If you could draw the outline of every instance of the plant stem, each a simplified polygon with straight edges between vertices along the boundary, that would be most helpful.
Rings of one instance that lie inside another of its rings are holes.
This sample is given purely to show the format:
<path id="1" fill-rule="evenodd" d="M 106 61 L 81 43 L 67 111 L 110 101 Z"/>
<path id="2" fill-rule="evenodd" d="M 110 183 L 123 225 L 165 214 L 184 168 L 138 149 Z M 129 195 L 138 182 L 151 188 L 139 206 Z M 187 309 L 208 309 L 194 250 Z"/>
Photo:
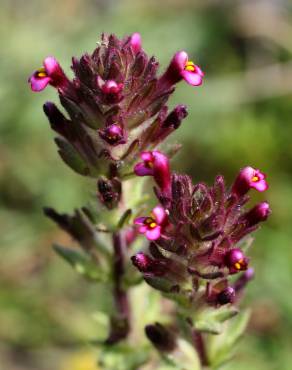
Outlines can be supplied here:
<path id="1" fill-rule="evenodd" d="M 201 333 L 195 330 L 193 330 L 192 334 L 193 342 L 198 354 L 202 366 L 207 366 L 209 365 L 209 361 L 207 355 L 204 339 Z"/>
<path id="2" fill-rule="evenodd" d="M 114 252 L 113 259 L 113 290 L 114 302 L 117 313 L 111 317 L 111 328 L 109 337 L 106 342 L 108 344 L 114 344 L 124 339 L 128 336 L 130 329 L 130 312 L 129 301 L 127 293 L 122 285 L 122 281 L 124 273 L 125 253 L 125 247 L 126 249 L 124 238 L 121 232 L 115 232 L 113 235 L 113 248 Z"/>

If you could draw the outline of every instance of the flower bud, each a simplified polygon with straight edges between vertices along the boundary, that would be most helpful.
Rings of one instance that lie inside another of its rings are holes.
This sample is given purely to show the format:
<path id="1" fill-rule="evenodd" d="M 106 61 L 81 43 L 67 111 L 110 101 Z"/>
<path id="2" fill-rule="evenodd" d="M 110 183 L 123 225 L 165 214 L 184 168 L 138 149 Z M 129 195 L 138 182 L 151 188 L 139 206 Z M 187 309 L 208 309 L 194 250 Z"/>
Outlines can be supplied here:
<path id="1" fill-rule="evenodd" d="M 137 33 L 133 33 L 130 38 L 130 43 L 133 50 L 136 55 L 141 49 L 142 45 L 141 35 L 140 34 L 136 32 Z"/>
<path id="2" fill-rule="evenodd" d="M 126 139 L 124 133 L 124 131 L 120 125 L 116 124 L 112 124 L 103 129 L 104 130 L 99 130 L 99 136 L 109 144 L 113 146 L 126 143 Z"/>
<path id="3" fill-rule="evenodd" d="M 164 274 L 165 270 L 165 266 L 163 262 L 164 261 L 156 260 L 154 259 L 142 252 L 138 252 L 137 254 L 131 257 L 132 262 L 135 267 L 138 268 L 139 271 L 143 273 L 153 274 L 157 276 L 160 276 Z"/>
<path id="4" fill-rule="evenodd" d="M 176 106 L 174 110 L 169 114 L 165 120 L 162 125 L 163 128 L 172 127 L 175 129 L 177 129 L 180 125 L 182 120 L 187 117 L 188 113 L 187 111 L 187 107 L 185 105 L 179 104 L 181 105 Z"/>
<path id="5" fill-rule="evenodd" d="M 147 325 L 145 328 L 145 333 L 147 337 L 158 351 L 165 352 L 171 352 L 175 350 L 176 346 L 176 338 L 174 333 L 160 323 L 156 323 L 152 325 Z"/>
<path id="6" fill-rule="evenodd" d="M 271 212 L 269 205 L 267 202 L 262 202 L 253 207 L 252 209 L 242 216 L 243 218 L 247 223 L 249 227 L 256 225 L 261 222 L 265 221 L 267 219 Z"/>
<path id="7" fill-rule="evenodd" d="M 104 103 L 109 104 L 115 104 L 121 101 L 123 97 L 122 92 L 124 85 L 123 83 L 118 83 L 113 80 L 108 80 L 104 82 L 98 75 L 98 84 L 103 94 L 102 95 L 102 99 Z"/>
<path id="8" fill-rule="evenodd" d="M 235 282 L 233 286 L 236 292 L 237 293 L 241 291 L 246 285 L 248 282 L 254 278 L 254 269 L 252 268 L 248 268 Z"/>
<path id="9" fill-rule="evenodd" d="M 229 286 L 221 291 L 217 296 L 217 303 L 221 305 L 224 305 L 229 303 L 233 303 L 233 302 L 235 298 L 235 290 L 234 288 Z"/>
<path id="10" fill-rule="evenodd" d="M 237 272 L 246 270 L 248 265 L 248 260 L 240 248 L 236 248 L 229 250 L 226 254 L 224 260 L 227 267 L 228 267 L 231 274 L 237 273 Z"/>
<path id="11" fill-rule="evenodd" d="M 56 106 L 54 103 L 50 102 L 46 102 L 43 107 L 44 112 L 48 118 L 49 121 L 52 129 L 64 136 L 66 136 L 66 131 L 67 121 L 65 117 Z"/>
<path id="12" fill-rule="evenodd" d="M 110 180 L 105 178 L 100 178 L 98 181 L 97 185 L 98 189 L 98 195 L 100 200 L 108 209 L 112 209 L 117 206 L 120 200 L 121 196 L 121 184 L 119 180 L 118 179 L 114 179 Z"/>
<path id="13" fill-rule="evenodd" d="M 153 176 L 156 182 L 160 188 L 163 193 L 170 193 L 171 185 L 171 178 L 169 164 L 169 160 L 167 156 L 158 151 L 154 151 L 150 152 L 145 152 L 141 153 L 141 157 L 143 161 L 139 163 L 134 167 L 134 171 L 137 176 Z"/>
<path id="14" fill-rule="evenodd" d="M 244 195 L 252 188 L 256 189 L 258 191 L 262 192 L 268 189 L 268 185 L 265 179 L 266 175 L 258 170 L 253 168 L 249 166 L 248 166 L 244 168 L 243 168 L 238 175 L 232 187 L 232 193 L 239 197 L 243 196 Z"/>

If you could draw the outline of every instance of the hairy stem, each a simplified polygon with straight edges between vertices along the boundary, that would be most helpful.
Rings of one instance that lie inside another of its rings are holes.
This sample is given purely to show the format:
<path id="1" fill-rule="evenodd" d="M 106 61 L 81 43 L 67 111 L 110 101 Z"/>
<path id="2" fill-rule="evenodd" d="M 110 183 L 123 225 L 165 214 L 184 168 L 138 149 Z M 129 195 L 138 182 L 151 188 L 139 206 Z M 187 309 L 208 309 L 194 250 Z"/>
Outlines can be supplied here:
<path id="1" fill-rule="evenodd" d="M 124 273 L 124 256 L 126 247 L 122 232 L 117 232 L 113 234 L 113 248 L 114 252 L 113 263 L 113 292 L 115 307 L 117 312 L 111 319 L 111 328 L 109 337 L 106 342 L 108 344 L 114 344 L 126 338 L 129 333 L 130 329 L 130 310 L 128 296 L 125 290 L 122 285 L 122 281 Z"/>
<path id="2" fill-rule="evenodd" d="M 193 343 L 196 349 L 202 366 L 207 366 L 209 365 L 209 361 L 207 355 L 204 339 L 201 333 L 195 330 L 194 329 L 192 333 Z"/>

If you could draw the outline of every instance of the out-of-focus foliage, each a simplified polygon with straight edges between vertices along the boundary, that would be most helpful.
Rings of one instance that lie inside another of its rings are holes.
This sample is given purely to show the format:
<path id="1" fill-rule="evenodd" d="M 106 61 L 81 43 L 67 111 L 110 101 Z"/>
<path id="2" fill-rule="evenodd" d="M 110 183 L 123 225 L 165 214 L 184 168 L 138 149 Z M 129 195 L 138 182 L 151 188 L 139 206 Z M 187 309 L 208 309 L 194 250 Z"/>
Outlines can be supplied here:
<path id="1" fill-rule="evenodd" d="M 178 87 L 174 103 L 188 104 L 190 115 L 174 138 L 185 145 L 173 166 L 192 175 L 194 179 L 210 182 L 218 172 L 231 179 L 241 167 L 248 164 L 261 169 L 268 174 L 270 189 L 266 195 L 274 211 L 263 231 L 258 232 L 252 253 L 256 270 L 256 280 L 250 285 L 246 303 L 252 306 L 252 317 L 247 334 L 240 344 L 236 359 L 236 369 L 260 370 L 291 370 L 292 297 L 289 293 L 292 274 L 291 222 L 292 198 L 292 151 L 291 147 L 292 127 L 291 115 L 292 107 L 292 8 L 288 0 L 237 1 L 193 0 L 135 1 L 81 0 L 45 1 L 2 0 L 0 16 L 1 57 L 0 62 L 0 199 L 1 203 L 0 320 L 0 349 L 1 365 L 6 370 L 30 369 L 94 370 L 95 348 L 87 342 L 103 337 L 107 326 L 102 313 L 110 304 L 108 295 L 77 275 L 52 253 L 51 242 L 71 243 L 57 228 L 42 216 L 42 206 L 49 205 L 65 212 L 79 206 L 94 196 L 95 184 L 71 172 L 57 156 L 52 133 L 40 106 L 47 100 L 54 100 L 52 91 L 48 89 L 41 94 L 32 94 L 26 82 L 28 76 L 47 55 L 55 55 L 69 74 L 70 56 L 92 50 L 102 31 L 114 32 L 121 36 L 136 31 L 142 33 L 145 50 L 154 50 L 164 67 L 176 50 L 185 49 L 207 73 L 203 87 L 195 91 L 184 84 Z M 137 298 L 137 314 L 150 321 L 157 311 L 155 295 L 148 299 Z M 225 367 L 226 370 L 234 368 L 232 364 Z"/>

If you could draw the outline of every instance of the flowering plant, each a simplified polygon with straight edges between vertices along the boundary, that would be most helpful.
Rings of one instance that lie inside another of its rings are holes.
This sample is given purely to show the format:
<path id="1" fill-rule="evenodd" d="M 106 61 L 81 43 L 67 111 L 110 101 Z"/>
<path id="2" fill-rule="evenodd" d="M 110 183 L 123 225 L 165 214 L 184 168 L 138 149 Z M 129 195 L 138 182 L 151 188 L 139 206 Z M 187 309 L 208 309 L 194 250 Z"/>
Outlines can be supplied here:
<path id="1" fill-rule="evenodd" d="M 141 46 L 141 36 L 136 33 L 120 40 L 114 35 L 102 35 L 101 42 L 93 52 L 72 60 L 73 80 L 69 79 L 55 58 L 47 56 L 42 67 L 33 73 L 29 79 L 33 91 L 38 92 L 50 85 L 57 89 L 61 105 L 66 112 L 65 116 L 54 103 L 48 102 L 43 105 L 52 129 L 59 135 L 55 140 L 60 156 L 68 166 L 81 175 L 96 180 L 97 194 L 95 202 L 70 214 L 62 214 L 51 208 L 45 208 L 45 214 L 54 221 L 78 243 L 79 249 L 55 245 L 54 250 L 86 278 L 106 287 L 113 297 L 111 310 L 105 314 L 108 324 L 107 336 L 98 341 L 100 349 L 99 364 L 103 369 L 148 369 L 152 368 L 175 369 L 200 369 L 204 367 L 215 369 L 231 357 L 235 343 L 243 331 L 247 321 L 247 311 L 239 312 L 239 306 L 245 287 L 254 274 L 246 252 L 252 241 L 251 235 L 270 214 L 269 204 L 263 201 L 246 211 L 250 190 L 265 191 L 268 187 L 265 174 L 249 166 L 241 169 L 232 186 L 227 188 L 223 176 L 217 176 L 212 186 L 202 183 L 194 184 L 188 175 L 175 173 L 170 169 L 170 159 L 178 152 L 179 146 L 165 147 L 164 143 L 168 136 L 179 127 L 187 112 L 186 105 L 178 105 L 170 112 L 166 104 L 177 83 L 183 80 L 194 86 L 202 85 L 203 71 L 189 59 L 185 51 L 176 52 L 162 76 L 157 74 L 158 64 L 154 57 L 149 58 Z M 148 305 L 153 295 L 159 300 L 154 309 Z M 154 192 L 148 190 L 149 178 L 154 186 Z M 149 309 L 154 313 L 147 322 Z M 144 327 L 145 337 L 140 334 Z"/>

